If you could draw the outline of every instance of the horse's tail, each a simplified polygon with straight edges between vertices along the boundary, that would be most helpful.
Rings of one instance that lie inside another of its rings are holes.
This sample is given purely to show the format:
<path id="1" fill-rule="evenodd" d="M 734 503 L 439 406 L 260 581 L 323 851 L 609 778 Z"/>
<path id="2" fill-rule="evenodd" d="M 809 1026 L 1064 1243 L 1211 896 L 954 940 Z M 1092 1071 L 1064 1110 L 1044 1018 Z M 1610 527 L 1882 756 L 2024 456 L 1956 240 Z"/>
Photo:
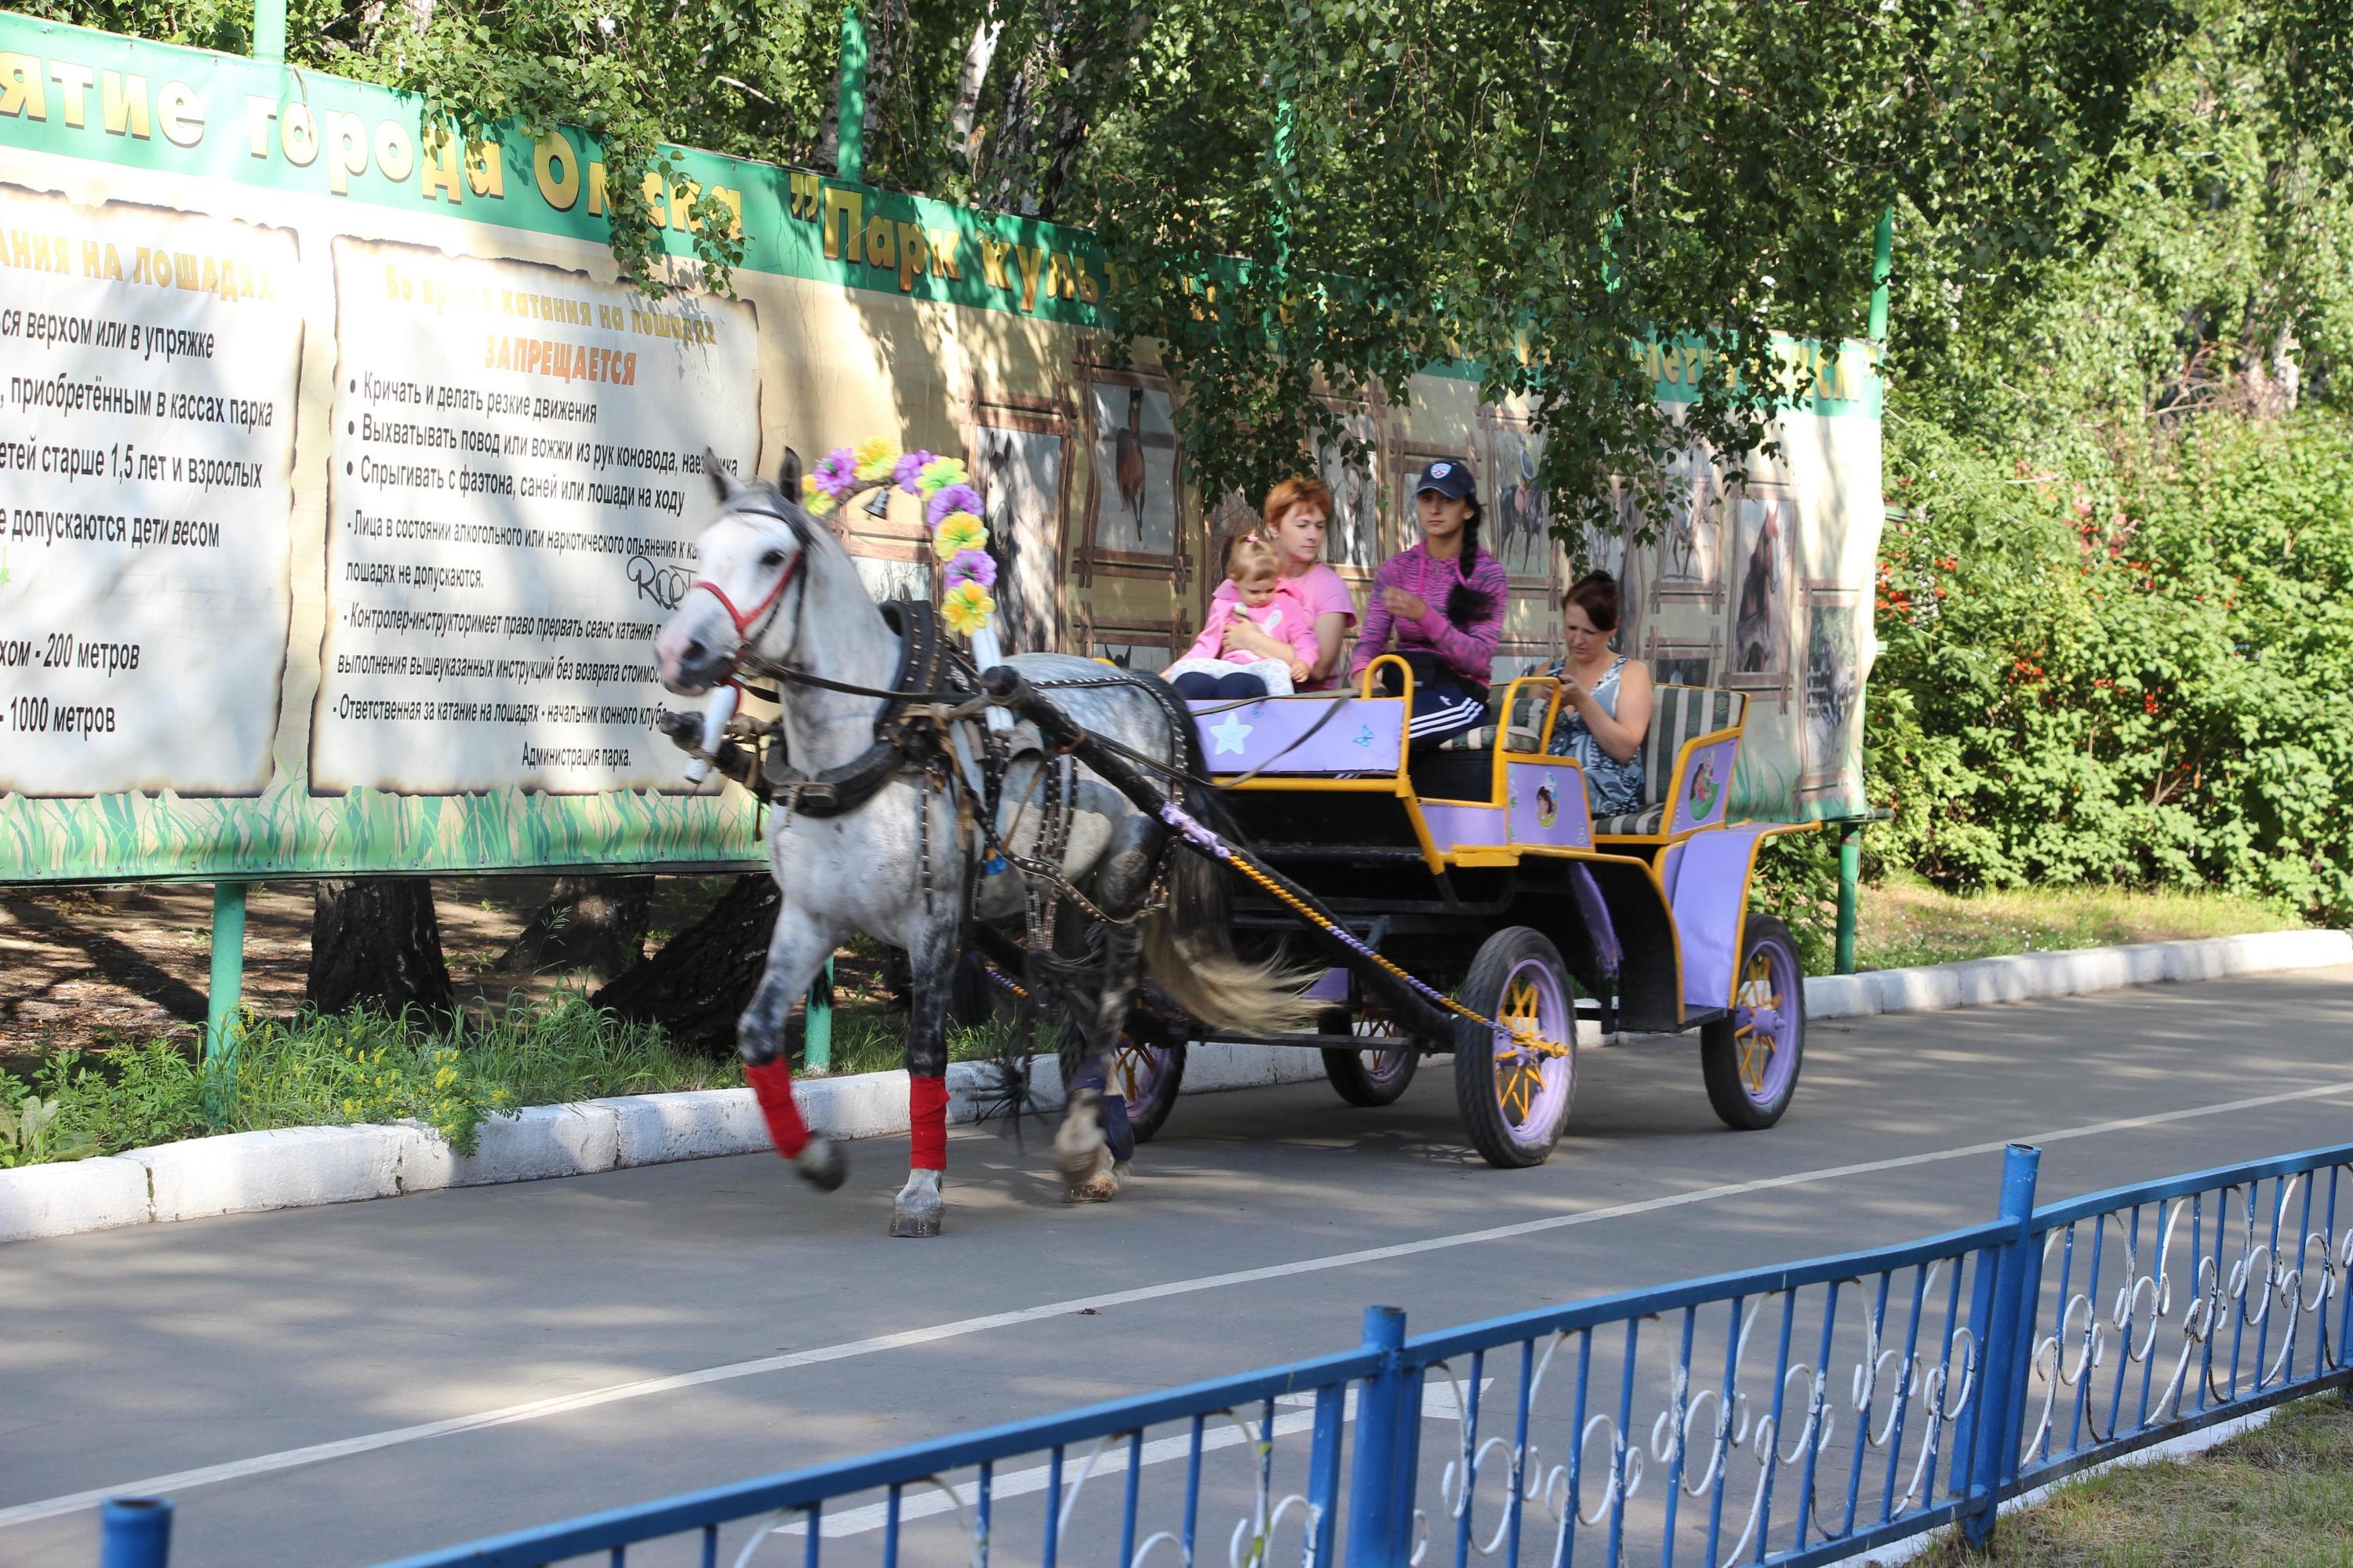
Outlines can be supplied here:
<path id="1" fill-rule="evenodd" d="M 1232 947 L 1229 900 L 1224 867 L 1190 850 L 1174 846 L 1168 874 L 1169 901 L 1144 922 L 1145 960 L 1153 979 L 1173 1001 L 1199 1021 L 1245 1033 L 1271 1034 L 1303 1029 L 1314 1021 L 1319 1007 L 1301 994 L 1314 976 L 1272 959 L 1255 962 L 1239 956 Z M 1236 842 L 1234 824 L 1213 792 L 1190 782 L 1181 789 L 1184 809 L 1229 842 Z M 1205 767 L 1197 734 L 1187 713 L 1178 731 L 1178 754 L 1187 773 L 1199 779 Z"/>

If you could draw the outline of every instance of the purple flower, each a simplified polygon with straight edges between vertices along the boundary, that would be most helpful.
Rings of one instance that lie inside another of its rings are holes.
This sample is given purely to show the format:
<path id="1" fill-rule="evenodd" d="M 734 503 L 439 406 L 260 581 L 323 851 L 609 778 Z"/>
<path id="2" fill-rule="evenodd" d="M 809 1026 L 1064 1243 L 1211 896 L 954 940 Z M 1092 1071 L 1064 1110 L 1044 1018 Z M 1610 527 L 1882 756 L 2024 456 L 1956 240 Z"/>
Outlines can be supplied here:
<path id="1" fill-rule="evenodd" d="M 857 485 L 855 455 L 850 448 L 835 448 L 819 462 L 812 477 L 815 487 L 839 500 Z"/>
<path id="2" fill-rule="evenodd" d="M 967 581 L 976 583 L 984 588 L 994 588 L 997 577 L 997 567 L 993 557 L 982 550 L 967 549 L 957 554 L 946 566 L 944 574 L 946 586 L 952 588 Z"/>
<path id="3" fill-rule="evenodd" d="M 958 483 L 942 488 L 932 496 L 926 506 L 926 520 L 928 524 L 935 529 L 945 516 L 957 512 L 964 512 L 985 516 L 985 503 L 979 493 L 967 484 Z"/>
<path id="4" fill-rule="evenodd" d="M 898 460 L 893 476 L 896 486 L 912 495 L 920 493 L 918 486 L 923 467 L 934 460 L 935 454 L 923 450 L 906 452 Z"/>

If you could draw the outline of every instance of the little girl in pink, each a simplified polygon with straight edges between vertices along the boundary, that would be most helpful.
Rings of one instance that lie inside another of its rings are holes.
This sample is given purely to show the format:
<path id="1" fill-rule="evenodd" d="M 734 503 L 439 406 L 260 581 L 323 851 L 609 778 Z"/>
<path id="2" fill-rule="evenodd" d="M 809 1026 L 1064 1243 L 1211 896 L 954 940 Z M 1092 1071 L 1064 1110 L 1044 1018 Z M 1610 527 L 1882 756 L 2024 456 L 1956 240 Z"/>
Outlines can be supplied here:
<path id="1" fill-rule="evenodd" d="M 1292 694 L 1295 683 L 1306 679 L 1318 654 L 1314 615 L 1280 576 L 1280 562 L 1271 547 L 1252 535 L 1237 535 L 1229 547 L 1225 563 L 1236 597 L 1214 600 L 1206 628 L 1182 658 L 1160 673 L 1183 696 L 1195 700 Z M 1231 641 L 1228 630 L 1243 619 L 1268 635 L 1289 644 L 1293 656 L 1289 661 L 1269 658 Z"/>

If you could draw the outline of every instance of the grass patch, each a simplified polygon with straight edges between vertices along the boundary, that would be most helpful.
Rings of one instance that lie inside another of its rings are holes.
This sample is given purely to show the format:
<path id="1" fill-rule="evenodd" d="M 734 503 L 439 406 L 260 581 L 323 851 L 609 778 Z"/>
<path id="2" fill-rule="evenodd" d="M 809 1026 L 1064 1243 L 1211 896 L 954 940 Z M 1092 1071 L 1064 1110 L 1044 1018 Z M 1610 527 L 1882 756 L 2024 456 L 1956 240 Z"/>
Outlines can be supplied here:
<path id="1" fill-rule="evenodd" d="M 905 1018 L 893 1012 L 836 1010 L 829 1076 L 897 1069 L 904 1065 Z M 994 1059 L 1010 1044 L 1015 1025 L 1000 1018 L 973 1028 L 951 1024 L 947 1031 L 948 1057 L 952 1062 Z M 1051 1056 L 1058 1048 L 1051 1025 L 1041 1024 L 1032 1048 L 1040 1056 Z"/>
<path id="2" fill-rule="evenodd" d="M 2207 1568 L 2219 1564 L 2261 1563 L 2278 1568 L 2353 1568 L 2353 1404 L 2336 1395 L 2325 1395 L 2284 1407 L 2269 1424 L 2193 1457 L 2122 1468 L 2062 1487 L 2042 1503 L 2001 1519 L 1984 1555 L 1969 1553 L 1956 1537 L 1943 1538 L 1918 1563 L 1926 1568 Z"/>
<path id="3" fill-rule="evenodd" d="M 169 1040 L 116 1045 L 99 1055 L 67 1051 L 42 1061 L 26 1079 L 0 1072 L 0 1166 L 76 1159 L 213 1133 L 415 1119 L 435 1128 L 462 1151 L 470 1151 L 483 1118 L 530 1105 L 614 1095 L 740 1085 L 738 1064 L 678 1050 L 656 1030 L 628 1023 L 567 994 L 519 1003 L 498 1014 L 462 1014 L 445 1022 L 367 1011 L 246 1022 L 230 1062 L 216 1067 Z"/>
<path id="4" fill-rule="evenodd" d="M 739 1061 L 681 1050 L 657 1028 L 628 1022 L 568 991 L 551 998 L 521 1000 L 501 1012 L 443 1021 L 364 1011 L 332 1015 L 306 1013 L 286 1022 L 248 1020 L 229 1066 L 216 1069 L 183 1044 L 164 1039 L 117 1044 L 100 1054 L 63 1052 L 38 1061 L 21 1076 L 0 1069 L 0 1167 L 69 1160 L 210 1134 L 296 1127 L 375 1124 L 412 1118 L 436 1128 L 462 1152 L 471 1152 L 483 1119 L 531 1106 L 624 1095 L 741 1086 Z M 837 1012 L 832 1075 L 898 1068 L 903 1064 L 904 1020 L 886 1012 Z M 991 1058 L 1008 1042 L 1012 1024 L 996 1022 L 948 1032 L 951 1060 Z M 1042 1029 L 1036 1048 L 1050 1054 L 1054 1037 Z"/>
<path id="5" fill-rule="evenodd" d="M 1857 927 L 1857 963 L 1861 969 L 1886 969 L 2018 953 L 2072 949 L 2120 943 L 2223 936 L 2290 928 L 2305 924 L 2292 909 L 2251 898 L 2215 893 L 2092 886 L 2042 887 L 1954 895 L 1915 880 L 1894 878 L 1862 888 Z"/>

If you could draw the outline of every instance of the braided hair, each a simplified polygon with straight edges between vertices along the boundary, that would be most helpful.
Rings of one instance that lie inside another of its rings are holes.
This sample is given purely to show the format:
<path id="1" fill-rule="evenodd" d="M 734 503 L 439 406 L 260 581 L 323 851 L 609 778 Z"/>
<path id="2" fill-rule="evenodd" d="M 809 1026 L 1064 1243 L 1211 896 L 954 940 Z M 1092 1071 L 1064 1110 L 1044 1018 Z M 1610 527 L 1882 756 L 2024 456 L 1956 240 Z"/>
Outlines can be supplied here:
<path id="1" fill-rule="evenodd" d="M 1469 509 L 1462 529 L 1462 547 L 1457 558 L 1458 581 L 1449 591 L 1443 612 L 1446 620 L 1459 630 L 1467 630 L 1491 609 L 1493 596 L 1472 586 L 1470 577 L 1480 556 L 1479 535 L 1483 513 L 1475 496 L 1465 497 Z"/>

